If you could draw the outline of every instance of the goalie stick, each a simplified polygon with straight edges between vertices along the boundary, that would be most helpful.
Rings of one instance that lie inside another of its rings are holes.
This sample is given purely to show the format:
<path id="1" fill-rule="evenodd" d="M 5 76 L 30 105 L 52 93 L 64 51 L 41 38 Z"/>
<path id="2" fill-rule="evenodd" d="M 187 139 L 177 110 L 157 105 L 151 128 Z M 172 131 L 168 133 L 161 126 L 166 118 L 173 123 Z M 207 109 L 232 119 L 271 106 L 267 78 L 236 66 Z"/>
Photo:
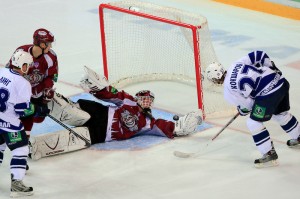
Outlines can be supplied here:
<path id="1" fill-rule="evenodd" d="M 197 152 L 191 153 L 182 152 L 178 151 L 174 151 L 174 153 L 173 153 L 176 157 L 185 158 L 196 157 L 200 155 L 200 153 L 204 150 L 202 149 Z M 205 146 L 205 148 L 207 148 L 211 142 L 215 140 L 231 123 L 239 116 L 239 113 L 238 113 L 232 118 L 231 119 L 217 134 L 209 140 L 209 141 Z"/>
<path id="2" fill-rule="evenodd" d="M 81 136 L 81 135 L 78 134 L 73 130 L 63 123 L 58 120 L 54 117 L 52 115 L 48 114 L 47 116 L 57 123 L 59 124 L 66 129 L 71 133 L 75 135 L 77 137 L 85 142 L 87 147 L 90 147 L 91 145 L 91 141 L 87 140 L 86 138 Z"/>
<path id="3" fill-rule="evenodd" d="M 151 112 L 152 111 L 150 111 L 146 109 L 142 108 L 140 104 L 136 104 L 142 109 L 142 111 L 145 115 L 151 119 L 153 119 L 154 118 Z M 179 120 L 179 116 L 178 115 L 174 115 L 173 118 L 174 121 L 178 121 Z"/>

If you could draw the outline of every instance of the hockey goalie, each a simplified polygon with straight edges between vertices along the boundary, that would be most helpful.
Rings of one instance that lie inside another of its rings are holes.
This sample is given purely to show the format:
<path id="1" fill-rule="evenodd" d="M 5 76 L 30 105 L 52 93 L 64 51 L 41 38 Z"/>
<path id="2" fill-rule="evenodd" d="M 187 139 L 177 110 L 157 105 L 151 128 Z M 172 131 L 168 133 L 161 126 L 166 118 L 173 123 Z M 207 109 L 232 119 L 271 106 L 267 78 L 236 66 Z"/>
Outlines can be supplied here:
<path id="1" fill-rule="evenodd" d="M 96 98 L 114 105 L 115 106 L 106 106 L 98 102 L 84 99 L 80 99 L 75 103 L 61 95 L 57 93 L 52 102 L 48 104 L 51 115 L 61 122 L 76 127 L 72 128 L 73 132 L 68 130 L 64 130 L 53 133 L 35 136 L 32 136 L 30 141 L 31 145 L 31 158 L 35 160 L 49 156 L 86 148 L 90 145 L 86 143 L 87 139 L 91 144 L 102 143 L 114 140 L 123 140 L 128 139 L 136 135 L 144 133 L 148 133 L 167 137 L 171 139 L 180 136 L 186 136 L 192 133 L 196 132 L 197 126 L 202 123 L 201 111 L 193 111 L 179 118 L 175 122 L 162 119 L 156 119 L 152 116 L 151 111 L 155 98 L 153 92 L 146 90 L 142 90 L 138 92 L 133 96 L 123 91 L 119 91 L 115 88 L 111 86 L 104 76 L 100 76 L 88 67 L 84 67 L 86 74 L 80 82 L 81 87 Z"/>

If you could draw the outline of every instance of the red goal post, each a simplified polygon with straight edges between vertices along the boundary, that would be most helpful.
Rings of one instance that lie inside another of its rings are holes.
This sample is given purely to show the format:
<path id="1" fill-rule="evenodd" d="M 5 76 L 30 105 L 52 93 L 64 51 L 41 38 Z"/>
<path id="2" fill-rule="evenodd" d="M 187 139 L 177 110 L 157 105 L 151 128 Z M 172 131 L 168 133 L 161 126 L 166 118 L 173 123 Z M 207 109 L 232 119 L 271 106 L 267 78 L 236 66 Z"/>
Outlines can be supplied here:
<path id="1" fill-rule="evenodd" d="M 212 105 L 212 98 L 218 98 L 220 102 L 223 101 L 222 89 L 215 86 L 206 81 L 202 81 L 205 77 L 205 68 L 212 62 L 217 60 L 211 41 L 206 18 L 202 16 L 189 13 L 176 9 L 152 4 L 144 2 L 132 1 L 123 1 L 99 5 L 99 12 L 101 39 L 104 74 L 115 87 L 120 88 L 130 84 L 147 81 L 153 81 L 166 80 L 179 82 L 194 86 L 197 93 L 197 108 L 201 109 L 203 114 L 203 119 L 207 116 L 224 116 L 224 108 L 226 113 L 229 107 L 224 102 Z M 209 89 L 206 94 L 205 88 Z M 213 97 L 209 96 L 212 91 Z"/>

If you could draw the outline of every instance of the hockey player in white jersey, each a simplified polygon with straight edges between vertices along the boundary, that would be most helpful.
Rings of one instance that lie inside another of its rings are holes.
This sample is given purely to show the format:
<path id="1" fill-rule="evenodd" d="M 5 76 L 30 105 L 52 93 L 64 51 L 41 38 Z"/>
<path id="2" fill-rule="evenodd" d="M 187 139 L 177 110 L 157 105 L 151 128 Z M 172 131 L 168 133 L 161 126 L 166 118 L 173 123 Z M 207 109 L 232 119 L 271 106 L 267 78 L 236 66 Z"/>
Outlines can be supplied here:
<path id="1" fill-rule="evenodd" d="M 247 120 L 247 126 L 259 151 L 262 153 L 263 157 L 255 160 L 254 163 L 256 167 L 265 166 L 270 166 L 277 165 L 278 156 L 274 148 L 273 143 L 270 138 L 269 132 L 266 128 L 263 123 L 272 119 L 278 122 L 282 128 L 293 139 L 287 140 L 287 145 L 290 147 L 300 146 L 300 127 L 297 120 L 289 111 L 290 107 L 289 100 L 289 83 L 265 52 L 261 51 L 254 51 L 243 57 L 235 62 L 225 71 L 221 64 L 215 63 L 211 64 L 206 70 L 207 78 L 211 81 L 217 84 L 224 84 L 224 96 L 227 101 L 236 106 L 241 116 L 247 116 L 250 112 L 250 116 Z"/>
<path id="2" fill-rule="evenodd" d="M 7 147 L 11 150 L 12 158 L 10 163 L 11 181 L 11 197 L 16 197 L 25 195 L 27 196 L 33 194 L 33 188 L 25 186 L 22 181 L 25 175 L 25 171 L 27 162 L 28 148 L 28 140 L 23 125 L 20 120 L 20 117 L 24 117 L 34 113 L 34 106 L 30 103 L 31 91 L 31 84 L 23 76 L 28 70 L 33 61 L 32 56 L 28 53 L 21 50 L 15 52 L 12 58 L 12 63 L 14 67 L 12 69 L 4 68 L 0 68 L 0 164 L 2 163 L 4 156 L 4 151 Z"/>

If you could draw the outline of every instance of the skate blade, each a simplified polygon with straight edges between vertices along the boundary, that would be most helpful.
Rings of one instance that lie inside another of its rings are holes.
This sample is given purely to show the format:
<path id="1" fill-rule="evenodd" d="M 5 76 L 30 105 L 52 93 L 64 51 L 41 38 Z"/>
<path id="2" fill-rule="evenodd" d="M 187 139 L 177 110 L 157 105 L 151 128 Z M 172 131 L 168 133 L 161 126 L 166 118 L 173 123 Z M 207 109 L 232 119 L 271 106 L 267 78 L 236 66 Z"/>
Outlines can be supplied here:
<path id="1" fill-rule="evenodd" d="M 186 153 L 178 151 L 175 151 L 173 152 L 174 156 L 181 158 L 188 158 L 193 157 L 194 154 L 192 153 Z"/>
<path id="2" fill-rule="evenodd" d="M 255 168 L 261 168 L 274 167 L 279 165 L 278 161 L 277 160 L 273 160 L 268 162 L 262 163 L 260 163 L 254 164 Z"/>
<path id="3" fill-rule="evenodd" d="M 298 145 L 288 145 L 289 148 L 296 149 L 300 149 L 300 144 L 296 144 Z"/>
<path id="4" fill-rule="evenodd" d="M 34 192 L 32 191 L 30 192 L 11 192 L 10 197 L 13 198 L 21 197 L 26 196 L 30 196 L 34 194 Z"/>

